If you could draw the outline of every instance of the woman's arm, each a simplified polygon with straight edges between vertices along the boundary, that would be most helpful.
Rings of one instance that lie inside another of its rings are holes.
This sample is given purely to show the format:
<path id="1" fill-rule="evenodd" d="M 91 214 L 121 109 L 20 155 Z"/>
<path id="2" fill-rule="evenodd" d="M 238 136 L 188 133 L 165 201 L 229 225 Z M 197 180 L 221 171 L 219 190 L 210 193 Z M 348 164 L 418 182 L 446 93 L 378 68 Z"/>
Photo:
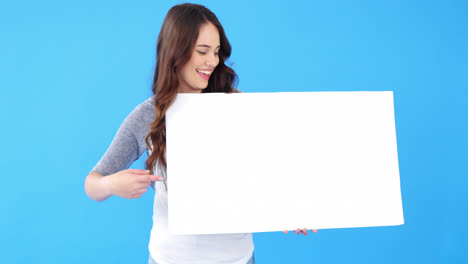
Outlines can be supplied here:
<path id="1" fill-rule="evenodd" d="M 128 169 L 134 161 L 138 159 L 147 149 L 145 138 L 149 131 L 149 124 L 154 120 L 154 109 L 150 98 L 135 108 L 125 119 L 118 130 L 110 145 L 100 160 L 89 173 L 85 180 L 85 190 L 87 195 L 92 199 L 98 201 L 102 201 L 114 195 L 130 199 L 140 197 L 146 190 L 151 180 L 159 180 L 158 176 L 150 175 L 147 171 L 139 169 Z"/>

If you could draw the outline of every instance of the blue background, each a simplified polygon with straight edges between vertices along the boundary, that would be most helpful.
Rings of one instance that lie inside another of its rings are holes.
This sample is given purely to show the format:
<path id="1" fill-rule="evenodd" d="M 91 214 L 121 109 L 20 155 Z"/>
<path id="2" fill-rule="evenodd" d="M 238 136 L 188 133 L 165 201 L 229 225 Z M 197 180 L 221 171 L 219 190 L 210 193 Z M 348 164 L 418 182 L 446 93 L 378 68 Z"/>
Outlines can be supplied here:
<path id="1" fill-rule="evenodd" d="M 211 9 L 219 18 L 233 47 L 231 61 L 240 78 L 239 88 L 247 92 L 304 91 L 394 91 L 396 123 L 401 184 L 405 222 L 403 226 L 322 230 L 307 236 L 277 232 L 254 234 L 256 261 L 262 263 L 468 263 L 468 197 L 466 193 L 468 170 L 468 106 L 468 5 L 466 1 L 445 1 L 196 1 Z M 104 153 L 125 117 L 140 103 L 150 96 L 155 59 L 156 38 L 168 9 L 181 1 L 41 1 L 12 1 L 1 4 L 0 13 L 0 120 L 1 124 L 0 245 L 2 263 L 147 263 L 154 191 L 151 189 L 140 198 L 129 200 L 114 196 L 103 202 L 96 202 L 87 197 L 84 190 L 84 178 Z M 143 168 L 145 154 L 131 168 Z"/>

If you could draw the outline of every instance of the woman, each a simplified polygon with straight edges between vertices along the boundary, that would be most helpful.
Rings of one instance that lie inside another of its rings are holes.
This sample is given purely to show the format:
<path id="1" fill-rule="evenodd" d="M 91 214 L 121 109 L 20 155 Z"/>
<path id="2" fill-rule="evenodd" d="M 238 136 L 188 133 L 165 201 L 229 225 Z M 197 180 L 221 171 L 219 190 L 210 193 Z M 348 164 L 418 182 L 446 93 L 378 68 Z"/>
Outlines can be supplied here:
<path id="1" fill-rule="evenodd" d="M 168 233 L 168 224 L 166 170 L 165 113 L 178 93 L 202 93 L 221 92 L 226 93 L 241 92 L 234 88 L 238 78 L 233 70 L 224 64 L 231 54 L 231 47 L 220 23 L 215 15 L 203 6 L 188 3 L 174 6 L 170 9 L 163 23 L 157 43 L 157 60 L 153 82 L 153 96 L 135 108 L 123 122 L 109 148 L 87 177 L 85 183 L 85 188 L 89 197 L 100 202 L 113 195 L 131 199 L 140 197 L 150 185 L 155 189 L 153 224 L 149 246 L 150 255 L 149 262 L 162 264 L 171 263 L 255 263 L 253 249 L 252 233 L 238 234 L 195 235 L 172 235 Z M 128 169 L 145 151 L 149 151 L 146 163 L 146 170 Z M 307 229 L 303 229 L 302 233 L 307 234 Z"/>

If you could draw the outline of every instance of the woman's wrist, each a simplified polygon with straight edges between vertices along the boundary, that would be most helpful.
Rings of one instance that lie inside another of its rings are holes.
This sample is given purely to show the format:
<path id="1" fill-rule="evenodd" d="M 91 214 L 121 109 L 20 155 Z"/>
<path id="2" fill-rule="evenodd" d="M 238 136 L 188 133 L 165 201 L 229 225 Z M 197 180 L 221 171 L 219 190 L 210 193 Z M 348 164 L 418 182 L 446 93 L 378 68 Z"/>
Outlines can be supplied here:
<path id="1" fill-rule="evenodd" d="M 113 195 L 112 179 L 112 175 L 109 175 L 102 177 L 101 182 L 101 187 L 103 192 L 104 198 L 105 199 Z"/>

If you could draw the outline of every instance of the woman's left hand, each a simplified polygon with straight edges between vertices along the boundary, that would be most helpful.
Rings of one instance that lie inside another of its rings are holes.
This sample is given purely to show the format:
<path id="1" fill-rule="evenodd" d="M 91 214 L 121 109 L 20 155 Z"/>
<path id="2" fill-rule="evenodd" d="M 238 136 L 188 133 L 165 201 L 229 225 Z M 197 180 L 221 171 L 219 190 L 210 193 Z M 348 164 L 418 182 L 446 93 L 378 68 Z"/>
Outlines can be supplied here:
<path id="1" fill-rule="evenodd" d="M 302 228 L 304 229 L 297 228 L 294 232 L 299 235 L 299 234 L 303 233 L 301 234 L 307 235 L 308 233 L 308 229 L 306 228 Z M 312 229 L 312 232 L 316 233 L 319 231 L 316 229 Z M 286 230 L 282 231 L 286 234 L 288 233 L 288 230 Z"/>

